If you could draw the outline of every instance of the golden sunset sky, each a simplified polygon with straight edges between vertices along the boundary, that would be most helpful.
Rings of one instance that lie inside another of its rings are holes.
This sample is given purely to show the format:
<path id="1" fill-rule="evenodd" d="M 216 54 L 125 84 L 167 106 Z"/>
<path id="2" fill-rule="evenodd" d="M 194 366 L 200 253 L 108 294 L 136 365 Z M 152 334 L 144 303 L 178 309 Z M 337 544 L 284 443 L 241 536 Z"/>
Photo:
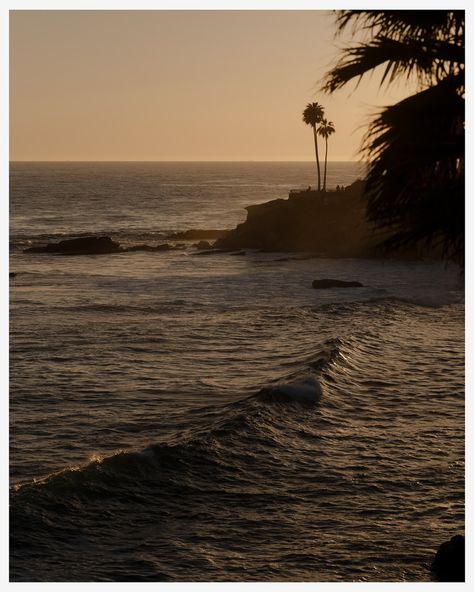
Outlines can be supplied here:
<path id="1" fill-rule="evenodd" d="M 313 160 L 314 152 L 311 130 L 301 122 L 301 113 L 308 102 L 317 101 L 326 106 L 326 116 L 335 123 L 336 134 L 330 138 L 329 160 L 359 160 L 358 149 L 370 115 L 377 111 L 377 105 L 389 104 L 412 92 L 413 88 L 403 84 L 386 91 L 379 91 L 377 79 L 363 80 L 357 89 L 344 90 L 329 98 L 317 90 L 322 78 L 351 36 L 335 38 L 334 15 L 328 11 L 173 11 L 59 10 L 20 11 L 10 11 L 10 160 L 199 160 Z"/>

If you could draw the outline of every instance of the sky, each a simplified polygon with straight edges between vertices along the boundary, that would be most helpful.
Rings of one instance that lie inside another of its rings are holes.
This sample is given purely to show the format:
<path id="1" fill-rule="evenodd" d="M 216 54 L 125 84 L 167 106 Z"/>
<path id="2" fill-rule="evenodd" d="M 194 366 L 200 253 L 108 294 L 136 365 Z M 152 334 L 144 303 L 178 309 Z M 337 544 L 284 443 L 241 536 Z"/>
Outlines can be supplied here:
<path id="1" fill-rule="evenodd" d="M 360 160 L 359 147 L 368 122 L 379 106 L 390 104 L 414 91 L 404 83 L 381 92 L 376 77 L 329 97 L 320 91 L 321 80 L 351 37 L 335 38 L 334 15 L 328 10 L 238 11 L 200 10 L 196 11 L 40 10 L 10 11 L 10 160 L 36 161 L 40 160 L 233 161 L 301 161 L 314 159 L 313 131 L 300 120 L 307 102 L 319 101 L 325 108 L 327 118 L 335 124 L 336 132 L 329 140 L 329 160 Z"/>

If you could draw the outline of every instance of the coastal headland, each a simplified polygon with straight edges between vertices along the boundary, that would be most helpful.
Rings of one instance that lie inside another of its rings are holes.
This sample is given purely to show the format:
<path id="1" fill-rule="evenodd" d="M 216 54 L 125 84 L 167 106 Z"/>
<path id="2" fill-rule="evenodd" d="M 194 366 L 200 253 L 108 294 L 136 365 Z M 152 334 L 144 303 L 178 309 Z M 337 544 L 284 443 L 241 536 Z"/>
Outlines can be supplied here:
<path id="1" fill-rule="evenodd" d="M 220 249 L 256 249 L 267 251 L 283 252 L 287 251 L 310 252 L 317 256 L 326 257 L 375 258 L 385 257 L 407 259 L 430 258 L 439 258 L 440 254 L 436 248 L 408 248 L 395 252 L 386 252 L 379 244 L 388 236 L 366 220 L 366 202 L 364 196 L 364 181 L 358 180 L 347 187 L 325 192 L 308 190 L 290 192 L 288 199 L 278 199 L 247 207 L 247 220 L 215 241 L 214 247 Z"/>

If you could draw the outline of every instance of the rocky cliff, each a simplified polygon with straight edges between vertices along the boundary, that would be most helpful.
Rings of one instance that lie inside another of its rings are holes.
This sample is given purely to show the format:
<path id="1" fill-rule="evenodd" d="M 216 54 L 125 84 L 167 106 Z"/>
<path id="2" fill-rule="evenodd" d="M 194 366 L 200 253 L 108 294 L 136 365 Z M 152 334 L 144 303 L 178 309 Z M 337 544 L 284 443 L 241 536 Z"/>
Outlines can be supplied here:
<path id="1" fill-rule="evenodd" d="M 247 220 L 216 241 L 214 247 L 222 249 L 236 249 L 253 248 L 269 251 L 307 251 L 323 257 L 381 257 L 387 255 L 377 245 L 384 237 L 367 222 L 365 215 L 366 204 L 363 196 L 364 182 L 359 180 L 343 190 L 325 192 L 309 191 L 291 192 L 288 199 L 277 199 L 264 203 L 247 207 Z M 436 256 L 431 252 L 416 251 L 412 249 L 392 255 L 401 258 L 416 258 L 422 256 Z"/>

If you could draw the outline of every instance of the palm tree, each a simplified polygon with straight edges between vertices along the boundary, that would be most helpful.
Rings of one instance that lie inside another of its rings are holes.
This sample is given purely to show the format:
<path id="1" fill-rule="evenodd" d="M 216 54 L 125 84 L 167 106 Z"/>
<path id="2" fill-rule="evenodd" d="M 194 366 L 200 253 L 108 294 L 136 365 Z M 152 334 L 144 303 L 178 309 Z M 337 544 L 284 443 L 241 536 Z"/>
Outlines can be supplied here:
<path id="1" fill-rule="evenodd" d="M 318 183 L 318 191 L 321 191 L 320 167 L 317 138 L 317 124 L 321 122 L 324 116 L 324 108 L 318 103 L 308 103 L 306 107 L 303 112 L 303 122 L 308 125 L 312 126 L 314 137 L 315 149 L 317 169 Z"/>
<path id="2" fill-rule="evenodd" d="M 335 132 L 335 128 L 333 122 L 328 121 L 327 119 L 323 118 L 320 125 L 317 133 L 325 139 L 325 159 L 324 170 L 323 187 L 323 191 L 326 191 L 326 178 L 327 164 L 328 142 L 328 137 Z"/>
<path id="3" fill-rule="evenodd" d="M 418 81 L 419 91 L 394 105 L 385 108 L 373 120 L 366 135 L 362 149 L 369 161 L 366 189 L 368 218 L 385 232 L 384 246 L 395 247 L 422 244 L 440 245 L 446 257 L 452 257 L 463 263 L 464 259 L 464 104 L 465 79 L 464 74 L 464 10 L 417 10 L 405 11 L 345 10 L 338 13 L 337 22 L 338 30 L 342 31 L 350 24 L 365 36 L 361 41 L 346 48 L 338 64 L 327 74 L 324 90 L 332 93 L 354 79 L 358 80 L 380 66 L 382 76 L 380 85 L 409 77 Z"/>

